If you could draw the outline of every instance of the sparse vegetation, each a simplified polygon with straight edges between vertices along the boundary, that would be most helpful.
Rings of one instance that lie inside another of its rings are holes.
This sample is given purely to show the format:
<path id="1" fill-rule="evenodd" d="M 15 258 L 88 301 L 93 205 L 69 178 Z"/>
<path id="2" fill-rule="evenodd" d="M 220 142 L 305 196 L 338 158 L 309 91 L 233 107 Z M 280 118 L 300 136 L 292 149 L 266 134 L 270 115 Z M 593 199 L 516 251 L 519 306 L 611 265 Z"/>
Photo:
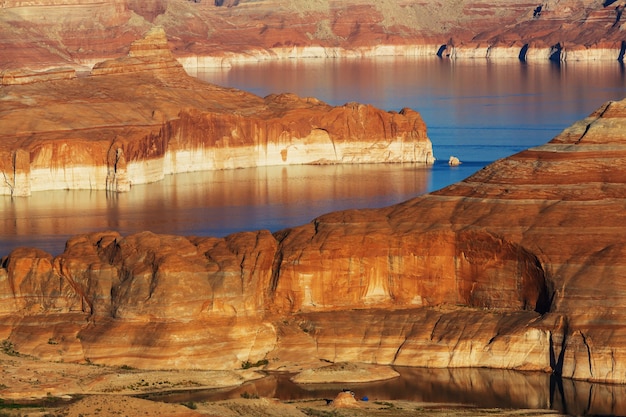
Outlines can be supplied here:
<path id="1" fill-rule="evenodd" d="M 250 368 L 266 366 L 269 362 L 267 359 L 263 359 L 254 363 L 247 361 L 242 362 L 242 366 L 241 364 L 242 369 L 250 369 Z"/>
<path id="2" fill-rule="evenodd" d="M 197 405 L 192 401 L 187 401 L 180 404 L 190 409 L 195 410 L 197 409 Z"/>
<path id="3" fill-rule="evenodd" d="M 387 409 L 394 409 L 395 407 L 395 405 L 393 403 L 385 401 L 375 401 L 374 403 L 378 405 L 384 406 L 386 410 Z"/>
<path id="4" fill-rule="evenodd" d="M 311 408 L 304 408 L 300 410 L 308 416 L 319 417 L 341 417 L 341 413 L 340 415 L 337 410 L 325 411 L 327 410 L 319 410 Z"/>
<path id="5" fill-rule="evenodd" d="M 246 391 L 240 395 L 240 397 L 246 399 L 257 399 L 259 398 L 258 394 L 254 393 L 249 393 Z"/>
<path id="6" fill-rule="evenodd" d="M 7 355 L 12 356 L 20 356 L 19 352 L 16 351 L 14 346 L 12 342 L 6 339 L 2 341 L 1 346 L 2 351 Z"/>

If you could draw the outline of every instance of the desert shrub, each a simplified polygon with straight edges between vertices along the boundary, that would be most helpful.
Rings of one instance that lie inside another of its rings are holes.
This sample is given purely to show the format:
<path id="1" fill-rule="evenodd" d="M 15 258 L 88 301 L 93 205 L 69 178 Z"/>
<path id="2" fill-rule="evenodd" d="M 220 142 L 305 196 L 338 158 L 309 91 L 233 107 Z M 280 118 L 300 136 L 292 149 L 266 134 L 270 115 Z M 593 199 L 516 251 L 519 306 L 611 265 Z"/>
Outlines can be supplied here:
<path id="1" fill-rule="evenodd" d="M 262 359 L 254 363 L 247 361 L 242 362 L 242 366 L 241 364 L 242 369 L 249 369 L 255 367 L 259 367 L 267 365 L 270 362 L 266 359 Z"/>
<path id="2" fill-rule="evenodd" d="M 240 397 L 246 399 L 257 399 L 259 398 L 258 394 L 254 393 L 249 393 L 246 391 L 240 395 Z"/>
<path id="3" fill-rule="evenodd" d="M 19 356 L 19 352 L 16 351 L 13 344 L 10 340 L 3 340 L 0 345 L 3 352 L 8 355 L 11 356 Z"/>
<path id="4" fill-rule="evenodd" d="M 187 401 L 180 404 L 190 409 L 195 410 L 197 409 L 197 405 L 192 401 Z"/>

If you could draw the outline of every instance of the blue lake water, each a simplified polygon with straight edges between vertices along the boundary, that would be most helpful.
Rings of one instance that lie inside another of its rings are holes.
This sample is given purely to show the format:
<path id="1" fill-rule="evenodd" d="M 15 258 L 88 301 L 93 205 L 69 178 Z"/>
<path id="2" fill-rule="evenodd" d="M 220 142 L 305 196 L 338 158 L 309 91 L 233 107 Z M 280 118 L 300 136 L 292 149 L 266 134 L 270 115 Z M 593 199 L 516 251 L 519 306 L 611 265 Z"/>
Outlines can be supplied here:
<path id="1" fill-rule="evenodd" d="M 570 63 L 558 65 L 547 63 L 524 64 L 515 60 L 495 62 L 484 60 L 397 59 L 379 58 L 284 61 L 239 65 L 231 68 L 200 70 L 192 74 L 209 82 L 247 90 L 262 96 L 273 93 L 290 92 L 303 96 L 313 96 L 336 106 L 353 101 L 371 104 L 390 111 L 410 107 L 422 113 L 438 161 L 431 167 L 410 164 L 390 165 L 269 167 L 265 168 L 185 174 L 169 177 L 161 183 L 134 186 L 129 193 L 111 195 L 101 191 L 60 191 L 38 192 L 27 198 L 0 197 L 0 256 L 6 255 L 17 246 L 35 246 L 55 254 L 61 253 L 67 238 L 75 234 L 114 229 L 125 235 L 144 230 L 185 235 L 222 236 L 239 231 L 265 228 L 274 231 L 308 222 L 326 212 L 350 208 L 381 207 L 403 201 L 461 180 L 495 160 L 548 141 L 573 122 L 586 116 L 606 101 L 626 98 L 625 70 L 619 63 Z M 463 162 L 460 167 L 449 167 L 446 160 L 453 154 Z"/>

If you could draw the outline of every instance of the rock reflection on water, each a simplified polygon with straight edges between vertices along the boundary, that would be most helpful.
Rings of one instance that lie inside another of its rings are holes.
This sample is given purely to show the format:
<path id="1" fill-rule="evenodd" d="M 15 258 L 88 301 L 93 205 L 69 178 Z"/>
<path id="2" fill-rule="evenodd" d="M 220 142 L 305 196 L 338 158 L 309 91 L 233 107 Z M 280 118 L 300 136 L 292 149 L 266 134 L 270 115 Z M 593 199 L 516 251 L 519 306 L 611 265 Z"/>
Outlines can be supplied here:
<path id="1" fill-rule="evenodd" d="M 554 382 L 553 398 L 555 403 L 561 405 L 560 411 L 566 414 L 575 415 L 626 415 L 626 385 L 597 384 L 589 382 L 568 380 L 559 380 Z"/>
<path id="2" fill-rule="evenodd" d="M 231 170 L 198 172 L 169 176 L 157 183 L 133 186 L 130 192 L 118 194 L 103 191 L 69 190 L 35 192 L 31 197 L 23 198 L 0 197 L 0 258 L 19 246 L 34 246 L 56 255 L 62 252 L 67 239 L 73 235 L 104 230 L 116 230 L 125 235 L 147 230 L 157 233 L 221 237 L 239 231 L 266 229 L 273 231 L 306 223 L 327 212 L 351 208 L 375 208 L 400 202 L 432 190 L 431 177 L 433 167 L 420 164 L 365 164 L 351 165 L 268 167 Z M 452 177 L 449 182 L 460 179 Z"/>
<path id="3" fill-rule="evenodd" d="M 552 409 L 561 413 L 573 415 L 626 415 L 626 385 L 599 384 L 561 379 L 547 373 L 534 372 L 530 373 L 507 370 L 498 370 L 481 368 L 437 369 L 396 367 L 400 377 L 378 382 L 343 384 L 338 383 L 298 385 L 290 381 L 290 373 L 270 373 L 264 378 L 244 384 L 236 388 L 207 390 L 151 395 L 150 399 L 166 402 L 215 401 L 252 396 L 275 398 L 285 401 L 328 398 L 332 400 L 342 389 L 351 389 L 358 398 L 367 397 L 369 401 L 386 400 L 405 400 L 417 402 L 454 404 L 484 408 L 531 409 Z"/>

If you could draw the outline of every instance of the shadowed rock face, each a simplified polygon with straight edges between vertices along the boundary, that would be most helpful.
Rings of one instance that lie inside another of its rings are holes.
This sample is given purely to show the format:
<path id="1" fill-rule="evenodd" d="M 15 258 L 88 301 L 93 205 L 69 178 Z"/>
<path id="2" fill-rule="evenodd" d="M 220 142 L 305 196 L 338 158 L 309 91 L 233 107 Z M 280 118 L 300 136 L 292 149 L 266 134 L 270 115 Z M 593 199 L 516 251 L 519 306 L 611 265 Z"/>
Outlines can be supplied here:
<path id="1" fill-rule="evenodd" d="M 307 366 L 320 360 L 435 367 L 482 367 L 553 371 L 572 378 L 625 383 L 626 353 L 624 254 L 624 131 L 626 101 L 610 102 L 545 145 L 524 151 L 488 166 L 470 178 L 439 191 L 384 209 L 352 210 L 323 215 L 311 223 L 272 234 L 266 231 L 239 233 L 222 239 L 155 235 L 147 232 L 125 237 L 113 232 L 79 236 L 68 242 L 65 253 L 55 258 L 35 249 L 18 249 L 5 259 L 0 270 L 0 338 L 9 338 L 19 351 L 47 358 L 152 367 L 237 368 L 242 361 L 269 358 L 271 367 Z"/>

